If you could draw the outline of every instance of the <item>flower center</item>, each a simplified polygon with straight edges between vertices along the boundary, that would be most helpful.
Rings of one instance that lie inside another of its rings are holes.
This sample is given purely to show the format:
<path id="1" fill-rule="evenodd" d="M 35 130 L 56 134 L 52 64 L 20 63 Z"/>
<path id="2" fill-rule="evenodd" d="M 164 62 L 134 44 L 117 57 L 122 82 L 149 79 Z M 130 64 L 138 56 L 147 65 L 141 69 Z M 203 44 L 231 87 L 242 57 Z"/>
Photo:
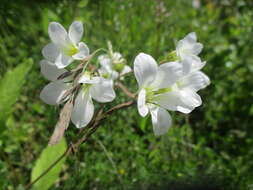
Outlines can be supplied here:
<path id="1" fill-rule="evenodd" d="M 178 90 L 179 84 L 176 83 L 174 84 L 170 87 L 166 88 L 163 88 L 156 90 L 149 88 L 145 88 L 146 92 L 146 101 L 152 103 L 158 95 L 159 95 L 170 92 Z"/>
<path id="2" fill-rule="evenodd" d="M 153 99 L 155 95 L 155 91 L 152 90 L 154 89 L 149 88 L 145 88 L 146 92 L 146 101 L 149 102 Z"/>
<path id="3" fill-rule="evenodd" d="M 75 45 L 71 44 L 65 49 L 65 51 L 66 55 L 71 56 L 76 55 L 74 54 L 78 53 L 78 49 Z"/>
<path id="4" fill-rule="evenodd" d="M 82 89 L 84 92 L 89 89 L 89 86 L 90 88 L 92 84 L 83 84 L 82 87 Z"/>

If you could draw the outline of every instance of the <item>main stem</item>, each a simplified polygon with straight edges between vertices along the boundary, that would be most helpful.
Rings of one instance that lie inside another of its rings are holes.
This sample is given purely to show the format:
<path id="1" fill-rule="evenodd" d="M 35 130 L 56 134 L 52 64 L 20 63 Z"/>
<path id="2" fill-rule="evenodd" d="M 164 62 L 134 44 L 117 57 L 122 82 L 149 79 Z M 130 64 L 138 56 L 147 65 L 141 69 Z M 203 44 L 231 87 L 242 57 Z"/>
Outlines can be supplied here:
<path id="1" fill-rule="evenodd" d="M 73 149 L 75 152 L 80 145 L 86 142 L 89 138 L 99 127 L 104 119 L 108 117 L 107 116 L 115 111 L 128 107 L 134 104 L 135 102 L 136 101 L 132 100 L 121 104 L 119 104 L 113 107 L 107 111 L 103 113 L 99 114 L 97 114 L 92 123 L 88 126 L 90 129 L 87 134 L 84 134 L 78 141 L 74 143 L 70 143 L 68 147 L 64 153 L 60 156 L 39 176 L 34 180 L 25 186 L 25 189 L 27 190 L 29 189 L 44 176 L 53 168 L 64 158 L 68 156 L 72 151 Z"/>

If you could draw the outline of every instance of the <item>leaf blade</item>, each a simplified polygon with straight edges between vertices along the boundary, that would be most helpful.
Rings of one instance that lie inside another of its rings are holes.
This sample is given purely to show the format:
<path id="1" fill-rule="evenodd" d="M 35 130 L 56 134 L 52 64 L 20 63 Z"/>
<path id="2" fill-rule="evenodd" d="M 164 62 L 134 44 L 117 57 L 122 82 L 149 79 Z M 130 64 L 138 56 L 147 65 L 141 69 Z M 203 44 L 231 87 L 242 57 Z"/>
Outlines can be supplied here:
<path id="1" fill-rule="evenodd" d="M 31 181 L 33 181 L 38 177 L 47 169 L 66 151 L 67 147 L 66 141 L 63 137 L 62 140 L 57 144 L 53 146 L 47 146 L 42 152 L 36 162 L 31 174 Z M 33 186 L 35 190 L 46 190 L 53 185 L 58 178 L 59 175 L 62 167 L 65 161 L 65 158 L 64 158 L 58 162 L 49 172 L 38 181 Z"/>
<path id="2" fill-rule="evenodd" d="M 17 100 L 21 92 L 22 87 L 25 81 L 26 76 L 32 66 L 32 62 L 31 60 L 26 63 L 23 63 L 18 66 L 12 70 L 8 71 L 0 81 L 0 123 L 4 123 L 13 110 L 13 106 Z"/>

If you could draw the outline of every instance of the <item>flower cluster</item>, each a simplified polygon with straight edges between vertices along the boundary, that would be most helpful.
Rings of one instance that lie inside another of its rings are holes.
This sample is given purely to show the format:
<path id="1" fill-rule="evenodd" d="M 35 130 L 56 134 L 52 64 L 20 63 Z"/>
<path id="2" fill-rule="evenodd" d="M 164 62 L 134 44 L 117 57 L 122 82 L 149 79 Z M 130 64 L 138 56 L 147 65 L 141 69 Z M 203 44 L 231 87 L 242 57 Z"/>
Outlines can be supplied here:
<path id="1" fill-rule="evenodd" d="M 116 97 L 114 89 L 115 81 L 123 80 L 123 75 L 133 70 L 126 64 L 126 59 L 118 52 L 113 51 L 111 43 L 108 43 L 108 50 L 103 54 L 98 56 L 96 60 L 97 65 L 90 62 L 95 58 L 98 50 L 90 54 L 88 46 L 84 43 L 80 42 L 83 34 L 83 26 L 81 22 L 75 21 L 70 25 L 68 33 L 60 23 L 53 22 L 49 24 L 48 32 L 52 42 L 45 46 L 42 51 L 44 58 L 40 63 L 41 71 L 45 78 L 51 81 L 41 92 L 40 97 L 45 103 L 52 105 L 69 104 L 66 114 L 62 117 L 67 121 L 71 120 L 78 129 L 87 126 L 93 118 L 94 112 L 94 107 L 93 100 L 100 103 L 112 102 Z M 196 92 L 205 87 L 210 83 L 209 79 L 201 70 L 205 64 L 198 56 L 204 46 L 196 41 L 196 33 L 190 33 L 184 39 L 180 40 L 177 44 L 176 50 L 170 53 L 167 60 L 159 65 L 150 55 L 143 53 L 138 54 L 134 61 L 134 74 L 139 86 L 137 101 L 138 111 L 143 118 L 150 112 L 155 135 L 161 135 L 165 133 L 171 125 L 172 120 L 167 110 L 185 113 L 189 113 L 196 107 L 201 106 L 201 98 Z M 68 69 L 71 63 L 72 69 Z M 65 129 L 69 123 L 66 122 Z M 76 61 L 78 64 L 74 67 Z"/>
<path id="2" fill-rule="evenodd" d="M 48 30 L 52 43 L 50 43 L 43 48 L 42 53 L 45 59 L 40 62 L 41 72 L 44 76 L 46 78 L 51 81 L 41 92 L 40 97 L 45 103 L 52 105 L 58 105 L 67 101 L 73 101 L 74 106 L 71 115 L 71 119 L 77 128 L 85 127 L 92 119 L 94 112 L 94 106 L 92 100 L 93 99 L 100 103 L 111 102 L 115 97 L 115 93 L 113 87 L 113 82 L 111 79 L 107 79 L 94 72 L 90 72 L 84 68 L 85 59 L 89 59 L 89 49 L 86 44 L 80 41 L 83 34 L 83 23 L 75 21 L 71 25 L 67 34 L 66 30 L 58 23 L 52 22 L 49 26 Z M 78 60 L 82 62 L 78 68 L 70 71 L 64 68 L 75 60 Z"/>
<path id="3" fill-rule="evenodd" d="M 119 52 L 113 52 L 111 43 L 109 41 L 108 43 L 108 50 L 109 48 L 108 54 L 104 54 L 99 56 L 98 59 L 101 66 L 101 68 L 97 71 L 99 72 L 101 76 L 115 80 L 132 71 L 132 70 L 127 64 L 126 66 L 126 61 Z"/>
<path id="4" fill-rule="evenodd" d="M 172 122 L 169 113 L 165 110 L 178 111 L 187 114 L 191 112 L 195 108 L 201 105 L 202 102 L 200 97 L 197 93 L 197 91 L 206 87 L 210 82 L 209 78 L 204 73 L 200 71 L 205 64 L 198 56 L 202 49 L 202 44 L 196 42 L 196 33 L 189 33 L 184 39 L 180 40 L 177 44 L 176 50 L 171 53 L 174 60 L 170 62 L 166 62 L 158 66 L 157 62 L 149 55 L 141 53 L 135 58 L 134 65 L 134 73 L 139 86 L 138 103 L 138 110 L 141 116 L 146 116 L 150 111 L 155 135 L 161 135 L 165 133 L 171 125 Z"/>

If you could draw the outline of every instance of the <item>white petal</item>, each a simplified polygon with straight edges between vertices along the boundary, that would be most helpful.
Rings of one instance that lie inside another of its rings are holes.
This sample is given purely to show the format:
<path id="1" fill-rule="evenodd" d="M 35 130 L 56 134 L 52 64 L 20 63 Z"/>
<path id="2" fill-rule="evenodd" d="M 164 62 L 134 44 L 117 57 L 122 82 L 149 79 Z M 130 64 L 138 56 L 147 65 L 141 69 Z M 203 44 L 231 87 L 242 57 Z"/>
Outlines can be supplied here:
<path id="1" fill-rule="evenodd" d="M 183 104 L 180 98 L 180 94 L 179 91 L 174 91 L 166 93 L 156 96 L 154 100 L 156 104 L 157 104 L 166 109 L 173 111 L 177 111 L 177 107 L 178 105 L 182 105 Z"/>
<path id="2" fill-rule="evenodd" d="M 91 77 L 86 75 L 82 75 L 84 76 L 81 76 L 78 82 L 78 83 L 89 84 L 96 84 L 100 83 L 101 79 L 101 77 Z"/>
<path id="3" fill-rule="evenodd" d="M 43 61 L 40 61 L 40 66 L 41 72 L 46 79 L 53 81 L 57 80 L 58 77 L 62 74 L 68 71 L 64 69 L 58 69 L 55 64 L 48 62 L 50 61 L 45 60 L 41 60 Z"/>
<path id="4" fill-rule="evenodd" d="M 190 112 L 196 107 L 200 106 L 202 103 L 201 97 L 194 91 L 191 89 L 187 89 L 189 88 L 181 90 L 180 91 L 181 98 L 180 96 L 181 101 L 186 105 L 183 105 L 178 107 L 178 111 L 185 113 L 189 113 Z"/>
<path id="5" fill-rule="evenodd" d="M 101 66 L 106 68 L 107 70 L 109 68 L 110 70 L 112 66 L 111 63 L 111 59 L 107 56 L 109 55 L 103 54 L 105 55 L 100 55 L 98 58 L 98 60 Z"/>
<path id="6" fill-rule="evenodd" d="M 64 54 L 60 53 L 55 62 L 55 65 L 60 69 L 67 67 L 72 61 L 73 63 L 73 58 Z"/>
<path id="7" fill-rule="evenodd" d="M 141 89 L 138 95 L 137 103 L 138 109 L 139 114 L 143 117 L 144 117 L 148 114 L 149 110 L 146 104 L 146 91 L 145 89 Z"/>
<path id="8" fill-rule="evenodd" d="M 183 89 L 183 90 L 172 92 L 167 93 L 160 95 L 159 94 L 159 99 L 157 96 L 156 102 L 157 104 L 166 109 L 174 111 L 178 111 L 186 114 L 190 113 L 196 107 L 200 106 L 202 102 L 200 96 L 190 89 Z"/>
<path id="9" fill-rule="evenodd" d="M 183 40 L 185 40 L 191 43 L 193 43 L 197 41 L 197 37 L 195 32 L 193 32 L 189 33 L 189 34 L 185 36 Z"/>
<path id="10" fill-rule="evenodd" d="M 113 81 L 109 79 L 100 78 L 100 82 L 91 86 L 90 91 L 92 98 L 99 102 L 103 103 L 107 102 L 111 102 L 116 96 L 113 87 Z"/>
<path id="11" fill-rule="evenodd" d="M 203 45 L 200 43 L 195 43 L 192 48 L 192 53 L 195 55 L 201 54 L 200 53 L 202 50 L 203 49 Z"/>
<path id="12" fill-rule="evenodd" d="M 188 114 L 189 113 L 196 107 L 200 106 L 202 102 L 200 96 L 192 90 L 190 89 L 180 89 L 182 90 L 174 91 L 166 93 L 156 96 L 155 100 L 155 103 L 166 109 L 174 111 L 180 111 L 180 112 Z"/>
<path id="13" fill-rule="evenodd" d="M 193 67 L 193 60 L 191 56 L 186 56 L 181 62 L 183 70 L 183 74 L 186 75 L 190 73 Z"/>
<path id="14" fill-rule="evenodd" d="M 126 64 L 120 74 L 121 75 L 127 74 L 128 73 L 132 71 L 131 67 L 130 67 L 127 65 Z"/>
<path id="15" fill-rule="evenodd" d="M 77 60 L 81 60 L 83 59 L 89 55 L 89 49 L 87 45 L 85 43 L 81 42 L 78 44 L 78 46 L 79 52 L 71 57 L 73 57 L 73 58 Z"/>
<path id="16" fill-rule="evenodd" d="M 150 109 L 152 121 L 154 134 L 157 136 L 158 136 L 162 135 L 166 133 L 170 127 L 172 123 L 172 120 L 170 114 L 164 109 L 159 107 L 155 107 L 151 109 Z"/>
<path id="17" fill-rule="evenodd" d="M 191 33 L 177 43 L 176 52 L 177 50 L 177 55 L 181 57 L 182 60 L 183 58 L 184 60 L 185 56 L 193 55 L 197 55 L 202 51 L 203 47 L 204 46 L 200 43 L 197 43 L 196 40 L 197 40 L 196 35 L 195 33 Z"/>
<path id="18" fill-rule="evenodd" d="M 74 123 L 77 128 L 81 128 L 86 126 L 91 120 L 93 116 L 94 112 L 94 106 L 88 89 L 86 90 L 81 90 L 77 96 L 75 100 L 71 118 L 72 122 Z"/>
<path id="19" fill-rule="evenodd" d="M 48 29 L 49 35 L 53 43 L 60 47 L 65 47 L 66 44 L 68 40 L 68 36 L 66 31 L 62 25 L 56 22 L 51 22 Z"/>
<path id="20" fill-rule="evenodd" d="M 44 87 L 40 94 L 40 98 L 46 103 L 50 105 L 56 105 L 60 103 L 61 101 L 61 99 L 64 94 L 69 88 L 64 82 L 60 81 L 55 81 L 48 84 L 48 85 Z"/>
<path id="21" fill-rule="evenodd" d="M 204 88 L 210 84 L 210 81 L 207 75 L 200 71 L 196 71 L 196 72 L 191 73 L 179 81 L 180 85 L 180 88 L 190 88 L 194 90 L 196 93 L 199 90 Z"/>
<path id="22" fill-rule="evenodd" d="M 183 68 L 181 63 L 177 62 L 167 62 L 169 63 L 165 63 L 159 66 L 156 78 L 154 82 L 150 85 L 152 86 L 156 89 L 163 88 L 167 88 L 171 85 L 175 83 L 182 75 L 183 71 L 182 70 Z"/>
<path id="23" fill-rule="evenodd" d="M 186 75 L 190 73 L 191 72 L 197 71 L 203 68 L 206 63 L 207 62 L 202 62 L 200 58 L 199 57 L 194 55 L 189 55 L 191 56 L 185 56 L 185 58 L 181 61 L 183 68 L 183 74 Z"/>
<path id="24" fill-rule="evenodd" d="M 50 43 L 46 45 L 42 50 L 42 55 L 47 59 L 52 62 L 55 62 L 56 58 L 58 57 L 60 52 L 56 45 L 52 44 L 54 43 Z"/>
<path id="25" fill-rule="evenodd" d="M 206 62 L 204 61 L 203 63 L 201 60 L 198 56 L 193 55 L 191 56 L 192 62 L 192 66 L 191 70 L 193 71 L 197 71 L 200 70 L 205 66 Z"/>
<path id="26" fill-rule="evenodd" d="M 147 85 L 151 83 L 155 79 L 157 72 L 158 67 L 156 62 L 150 55 L 143 53 L 141 53 L 137 55 L 134 61 L 134 73 L 139 86 L 140 87 L 146 86 Z"/>
<path id="27" fill-rule="evenodd" d="M 82 22 L 78 21 L 74 21 L 76 22 L 73 22 L 69 28 L 69 37 L 71 41 L 75 44 L 78 44 L 76 43 L 80 42 L 81 39 L 83 34 L 83 26 Z"/>

